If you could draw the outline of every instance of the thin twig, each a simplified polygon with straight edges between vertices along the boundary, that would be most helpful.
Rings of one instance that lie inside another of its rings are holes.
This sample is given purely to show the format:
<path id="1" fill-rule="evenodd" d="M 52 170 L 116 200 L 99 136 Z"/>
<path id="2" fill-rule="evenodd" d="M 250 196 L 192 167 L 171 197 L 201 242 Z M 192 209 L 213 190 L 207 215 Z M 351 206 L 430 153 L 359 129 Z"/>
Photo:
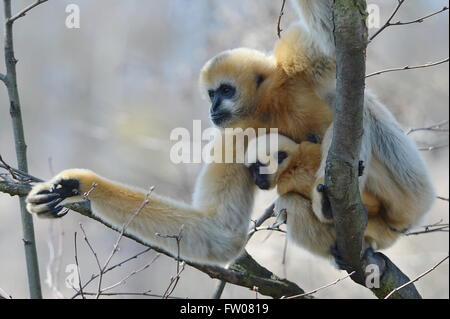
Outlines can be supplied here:
<path id="1" fill-rule="evenodd" d="M 6 86 L 7 84 L 7 78 L 5 74 L 0 73 L 0 81 L 2 81 Z"/>
<path id="2" fill-rule="evenodd" d="M 142 255 L 151 250 L 153 249 L 149 247 L 142 251 L 118 263 L 110 267 L 103 272 L 104 275 L 110 271 L 114 270 L 114 269 L 122 266 L 126 263 L 134 259 L 136 259 L 141 255 Z M 97 275 L 92 275 L 92 277 L 81 287 L 84 289 L 94 280 L 99 277 L 99 274 L 95 274 Z M 69 299 L 73 299 L 77 297 L 81 293 L 78 291 Z"/>
<path id="3" fill-rule="evenodd" d="M 449 120 L 446 120 L 426 127 L 415 128 L 411 129 L 407 132 L 407 135 L 409 135 L 415 132 L 422 131 L 442 132 L 447 132 L 450 130 L 442 128 L 442 127 L 449 124 Z"/>
<path id="4" fill-rule="evenodd" d="M 151 294 L 150 292 L 151 290 L 144 292 L 122 292 L 104 293 L 101 295 L 106 296 L 128 296 L 126 295 L 133 296 L 142 296 L 157 297 L 161 298 L 164 296 L 156 294 Z M 176 297 L 171 296 L 166 299 L 185 299 L 187 298 Z M 86 292 L 83 294 L 88 295 L 96 296 L 95 295 L 97 294 L 93 292 Z"/>
<path id="5" fill-rule="evenodd" d="M 397 5 L 393 11 L 385 24 L 374 34 L 369 38 L 369 42 L 373 40 L 376 37 L 384 30 L 391 25 L 390 24 L 390 23 L 398 11 L 405 1 L 406 0 L 398 0 L 398 4 Z"/>
<path id="6" fill-rule="evenodd" d="M 118 286 L 123 284 L 131 277 L 145 270 L 151 266 L 160 256 L 162 254 L 157 254 L 152 260 L 152 261 L 140 268 L 132 272 L 116 283 L 112 285 L 105 288 L 102 288 L 101 293 L 103 295 L 105 291 L 111 290 L 112 289 Z"/>
<path id="7" fill-rule="evenodd" d="M 390 26 L 399 26 L 412 24 L 417 23 L 421 23 L 425 20 L 443 12 L 447 11 L 449 8 L 445 6 L 443 8 L 437 11 L 419 18 L 410 21 L 404 22 L 399 21 L 394 23 L 391 23 Z"/>
<path id="8" fill-rule="evenodd" d="M 403 67 L 388 69 L 379 71 L 366 75 L 366 78 L 370 78 L 370 77 L 385 73 L 393 72 L 398 71 L 411 70 L 415 69 L 426 68 L 436 66 L 445 63 L 449 61 L 449 58 L 447 58 L 436 62 L 432 62 L 421 65 L 411 66 L 408 65 Z"/>
<path id="9" fill-rule="evenodd" d="M 21 181 L 24 182 L 42 182 L 44 181 L 40 179 L 30 175 L 20 170 L 9 166 L 2 163 L 0 163 L 0 168 L 2 168 L 7 170 L 11 169 L 10 170 L 16 174 L 16 176 L 19 176 Z"/>
<path id="10" fill-rule="evenodd" d="M 95 251 L 89 241 L 86 233 L 84 229 L 82 224 L 80 223 L 79 225 L 83 233 L 84 237 L 84 239 L 89 248 L 93 255 L 95 259 L 97 265 L 99 269 L 100 272 L 102 269 L 97 253 Z"/>
<path id="11" fill-rule="evenodd" d="M 405 235 L 407 236 L 423 234 L 427 233 L 438 232 L 448 232 L 449 224 L 447 223 L 441 223 L 444 221 L 442 220 L 439 221 L 433 224 L 422 226 L 420 227 L 425 229 L 423 230 L 411 232 L 406 232 Z"/>
<path id="12" fill-rule="evenodd" d="M 437 196 L 438 199 L 449 202 L 449 198 L 441 197 L 442 196 Z"/>
<path id="13" fill-rule="evenodd" d="M 318 288 L 306 293 L 288 297 L 281 299 L 290 299 L 299 298 L 314 294 L 321 290 L 325 289 L 331 286 L 335 285 L 339 282 L 342 281 L 351 276 L 356 272 L 354 271 L 345 276 L 345 277 L 340 278 L 331 283 L 324 286 Z"/>
<path id="14" fill-rule="evenodd" d="M 74 241 L 75 255 L 75 259 L 77 270 L 77 271 L 79 290 L 83 300 L 85 297 L 83 291 L 81 277 L 79 265 L 78 259 L 77 240 L 77 232 L 75 232 L 74 235 Z"/>
<path id="15" fill-rule="evenodd" d="M 163 299 L 167 299 L 164 297 L 170 296 L 176 287 L 179 281 L 181 272 L 184 270 L 185 263 L 181 262 L 180 253 L 180 245 L 182 238 L 182 233 L 184 226 L 183 224 L 180 228 L 179 233 L 178 235 L 164 235 L 157 233 L 155 234 L 160 237 L 174 239 L 176 240 L 177 248 L 177 255 L 176 262 L 177 260 L 176 276 L 171 278 L 171 280 L 168 287 L 163 295 Z"/>
<path id="16" fill-rule="evenodd" d="M 3 167 L 9 172 L 13 179 L 19 180 L 13 169 L 4 161 L 1 155 L 0 156 L 0 162 L 4 165 Z"/>
<path id="17" fill-rule="evenodd" d="M 48 1 L 49 0 L 37 0 L 36 2 L 30 5 L 22 10 L 14 16 L 6 20 L 7 25 L 8 24 L 11 24 L 18 19 L 25 16 L 27 13 L 35 7 L 39 5 Z"/>
<path id="18" fill-rule="evenodd" d="M 450 145 L 446 144 L 442 144 L 444 145 L 434 145 L 426 146 L 422 146 L 417 149 L 420 151 L 432 151 L 448 147 Z"/>
<path id="19" fill-rule="evenodd" d="M 440 261 L 434 266 L 420 275 L 414 279 L 406 283 L 390 292 L 384 299 L 388 299 L 395 293 L 407 286 L 415 282 L 416 282 L 426 275 L 434 270 L 441 264 L 449 258 L 449 256 L 448 254 L 445 258 Z"/>
<path id="20" fill-rule="evenodd" d="M 284 14 L 284 10 L 286 2 L 286 0 L 282 0 L 282 4 L 280 12 L 278 19 L 277 26 L 277 32 L 278 38 L 281 38 L 281 33 L 283 30 L 281 28 L 281 23 L 282 17 Z"/>
<path id="21" fill-rule="evenodd" d="M 13 299 L 11 295 L 7 293 L 6 292 L 6 291 L 1 288 L 0 289 L 0 300 L 3 296 L 4 299 Z"/>
<path id="22" fill-rule="evenodd" d="M 108 266 L 112 258 L 118 250 L 118 247 L 120 242 L 124 235 L 125 231 L 128 227 L 131 222 L 136 218 L 149 202 L 149 198 L 155 187 L 153 186 L 152 186 L 147 194 L 146 194 L 144 199 L 142 203 L 135 213 L 132 214 L 128 220 L 121 229 L 121 230 L 115 244 L 114 243 L 113 249 L 101 270 L 99 276 L 99 281 L 97 290 L 98 294 L 97 293 L 96 299 L 98 299 L 101 293 L 101 287 L 103 276 L 105 270 Z"/>

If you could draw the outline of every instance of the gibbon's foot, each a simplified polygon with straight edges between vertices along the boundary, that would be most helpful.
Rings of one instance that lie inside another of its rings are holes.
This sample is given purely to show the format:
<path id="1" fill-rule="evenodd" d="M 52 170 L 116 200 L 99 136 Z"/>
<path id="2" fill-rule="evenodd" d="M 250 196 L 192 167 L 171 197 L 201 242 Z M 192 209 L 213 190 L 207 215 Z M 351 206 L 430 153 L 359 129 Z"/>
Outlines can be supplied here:
<path id="1" fill-rule="evenodd" d="M 348 270 L 349 267 L 348 266 L 344 260 L 342 258 L 338 250 L 337 243 L 335 243 L 330 249 L 331 255 L 333 256 L 336 267 L 341 270 Z"/>
<path id="2" fill-rule="evenodd" d="M 79 181 L 75 179 L 63 179 L 51 184 L 42 184 L 43 186 L 41 190 L 39 190 L 35 193 L 31 193 L 27 198 L 27 208 L 30 213 L 34 213 L 43 218 L 59 218 L 65 216 L 68 211 L 64 206 L 58 205 L 67 198 L 80 195 L 79 185 Z"/>
<path id="3" fill-rule="evenodd" d="M 332 213 L 331 206 L 328 195 L 327 194 L 327 186 L 323 184 L 318 184 L 316 188 L 321 197 L 321 208 L 322 214 L 326 219 L 331 220 L 333 219 Z"/>
<path id="4" fill-rule="evenodd" d="M 363 176 L 365 168 L 364 163 L 365 162 L 361 160 L 359 161 L 358 170 L 358 177 L 359 177 Z"/>
<path id="5" fill-rule="evenodd" d="M 319 140 L 316 135 L 312 134 L 309 134 L 307 137 L 306 141 L 310 142 L 311 143 L 318 144 L 319 142 Z"/>

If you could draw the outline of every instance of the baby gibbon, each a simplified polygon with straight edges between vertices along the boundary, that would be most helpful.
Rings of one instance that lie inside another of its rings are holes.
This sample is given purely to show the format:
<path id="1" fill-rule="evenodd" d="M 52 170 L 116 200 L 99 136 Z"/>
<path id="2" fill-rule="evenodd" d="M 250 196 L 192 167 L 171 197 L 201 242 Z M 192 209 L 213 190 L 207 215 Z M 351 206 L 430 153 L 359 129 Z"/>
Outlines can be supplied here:
<path id="1" fill-rule="evenodd" d="M 249 169 L 255 183 L 260 189 L 267 190 L 276 187 L 280 197 L 287 195 L 291 197 L 298 196 L 311 200 L 311 193 L 315 187 L 316 175 L 322 156 L 321 145 L 307 141 L 297 143 L 288 137 L 277 134 L 271 134 L 267 136 L 261 136 L 249 142 L 246 155 L 246 165 Z M 277 209 L 286 209 L 288 236 L 296 243 L 312 252 L 325 257 L 331 257 L 333 248 L 336 240 L 333 224 L 321 222 L 311 210 L 305 210 L 300 207 L 282 207 L 277 203 Z M 375 249 L 387 248 L 394 243 L 401 233 L 392 229 L 383 217 L 383 206 L 379 199 L 369 192 L 363 191 L 362 200 L 369 217 L 368 224 L 365 234 L 366 244 Z M 275 168 L 269 173 L 263 173 L 262 168 Z M 272 140 L 278 139 L 278 145 L 267 142 Z"/>

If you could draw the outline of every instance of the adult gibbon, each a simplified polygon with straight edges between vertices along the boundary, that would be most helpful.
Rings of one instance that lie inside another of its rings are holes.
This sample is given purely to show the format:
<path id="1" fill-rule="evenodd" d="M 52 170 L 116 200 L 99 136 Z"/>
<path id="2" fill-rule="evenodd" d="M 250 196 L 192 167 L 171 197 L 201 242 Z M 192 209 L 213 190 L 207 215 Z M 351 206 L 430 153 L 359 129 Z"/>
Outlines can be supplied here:
<path id="1" fill-rule="evenodd" d="M 335 60 L 333 55 L 332 30 L 328 0 L 298 0 L 304 23 L 287 30 L 276 46 L 272 56 L 251 49 L 237 49 L 224 52 L 208 61 L 201 72 L 200 81 L 203 94 L 211 100 L 210 114 L 212 122 L 219 128 L 278 128 L 280 133 L 300 142 L 312 136 L 323 142 L 325 155 L 330 143 L 335 71 Z M 176 254 L 178 244 L 173 240 L 156 234 L 177 234 L 183 226 L 183 235 L 180 244 L 180 254 L 182 258 L 202 263 L 227 264 L 239 255 L 246 241 L 255 188 L 251 175 L 245 165 L 236 163 L 212 163 L 205 166 L 197 180 L 192 202 L 188 204 L 151 193 L 150 202 L 130 224 L 126 230 L 144 241 Z M 365 104 L 363 145 L 360 156 L 367 168 L 360 184 L 391 207 L 390 211 L 395 212 L 390 218 L 392 225 L 402 229 L 408 227 L 430 208 L 434 195 L 426 168 L 414 144 L 402 131 L 390 112 L 371 95 L 367 94 Z M 108 180 L 91 171 L 82 169 L 69 169 L 58 174 L 48 182 L 35 185 L 27 199 L 27 207 L 30 212 L 45 217 L 60 217 L 63 202 L 81 200 L 83 193 L 89 190 L 94 182 L 98 185 L 89 195 L 94 215 L 114 226 L 121 227 L 143 202 L 146 192 L 122 185 Z M 286 195 L 277 200 L 280 204 L 288 205 L 295 200 L 295 207 L 311 210 L 311 202 L 298 196 L 293 199 Z M 320 205 L 316 205 L 315 214 L 322 220 Z M 317 177 L 324 176 L 322 166 Z"/>
<path id="2" fill-rule="evenodd" d="M 315 187 L 316 175 L 322 156 L 321 145 L 307 141 L 297 143 L 284 135 L 272 134 L 273 137 L 263 135 L 249 142 L 246 155 L 246 165 L 249 169 L 255 183 L 260 189 L 266 190 L 273 189 L 276 185 L 278 194 L 282 198 L 305 198 L 310 200 L 312 191 Z M 295 207 L 297 201 L 293 200 L 288 207 L 284 207 L 277 200 L 276 205 L 276 214 L 278 215 L 285 210 L 289 238 L 295 243 L 307 249 L 313 253 L 326 257 L 334 257 L 333 253 L 329 248 L 334 247 L 336 240 L 335 228 L 329 223 L 322 223 L 310 209 L 303 209 L 303 206 Z M 391 225 L 385 219 L 386 214 L 383 206 L 377 198 L 365 190 L 362 194 L 362 201 L 367 211 L 369 217 L 365 235 L 366 247 L 385 249 L 394 243 L 401 233 L 392 229 Z M 276 168 L 270 173 L 261 172 L 263 167 L 272 167 Z M 271 144 L 267 142 L 277 139 L 278 144 Z"/>

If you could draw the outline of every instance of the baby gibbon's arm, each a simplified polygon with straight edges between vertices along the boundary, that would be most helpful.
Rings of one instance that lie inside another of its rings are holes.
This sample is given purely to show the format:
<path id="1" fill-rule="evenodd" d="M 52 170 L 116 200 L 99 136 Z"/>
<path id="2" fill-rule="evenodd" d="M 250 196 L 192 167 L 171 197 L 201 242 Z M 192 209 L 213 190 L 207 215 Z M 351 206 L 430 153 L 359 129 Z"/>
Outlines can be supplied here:
<path id="1" fill-rule="evenodd" d="M 198 179 L 192 205 L 177 201 L 154 194 L 150 195 L 149 202 L 132 221 L 126 231 L 148 243 L 160 247 L 177 256 L 177 244 L 175 239 L 163 237 L 165 235 L 179 235 L 181 228 L 180 256 L 185 259 L 210 264 L 225 264 L 237 257 L 243 247 L 247 234 L 253 200 L 254 187 L 248 171 L 242 164 L 217 164 L 213 163 L 204 168 Z M 57 217 L 62 208 L 61 201 L 67 198 L 64 202 L 81 200 L 83 194 L 91 189 L 89 197 L 94 215 L 119 229 L 126 223 L 142 204 L 146 196 L 146 191 L 133 189 L 108 180 L 88 170 L 80 169 L 71 169 L 62 172 L 47 183 L 37 184 L 27 197 L 27 207 L 30 212 L 45 217 Z M 93 182 L 98 185 L 92 189 Z"/>

